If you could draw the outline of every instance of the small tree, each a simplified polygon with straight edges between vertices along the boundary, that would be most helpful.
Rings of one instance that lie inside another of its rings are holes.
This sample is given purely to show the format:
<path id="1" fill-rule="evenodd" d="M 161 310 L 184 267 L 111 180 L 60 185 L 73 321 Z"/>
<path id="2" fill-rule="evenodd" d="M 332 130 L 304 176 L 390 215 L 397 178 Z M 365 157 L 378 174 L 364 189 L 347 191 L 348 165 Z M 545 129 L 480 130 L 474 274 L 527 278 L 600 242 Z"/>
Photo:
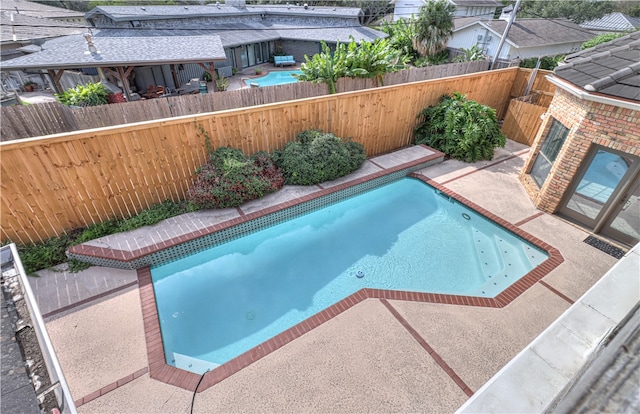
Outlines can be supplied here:
<path id="1" fill-rule="evenodd" d="M 454 26 L 453 21 L 453 14 L 455 10 L 455 6 L 446 0 L 434 0 L 428 2 L 420 8 L 419 14 L 416 23 L 416 36 L 414 40 L 414 47 L 422 56 L 429 55 L 434 55 L 441 51 L 445 48 L 449 38 L 452 35 Z"/>
<path id="2" fill-rule="evenodd" d="M 426 144 L 447 154 L 454 158 L 469 162 L 474 162 L 482 159 L 491 160 L 495 147 L 504 147 L 506 140 L 499 127 L 495 110 L 478 102 L 466 99 L 465 95 L 456 92 L 451 95 L 444 95 L 437 106 L 431 106 L 422 110 L 418 116 L 422 121 L 414 131 L 415 144 Z"/>

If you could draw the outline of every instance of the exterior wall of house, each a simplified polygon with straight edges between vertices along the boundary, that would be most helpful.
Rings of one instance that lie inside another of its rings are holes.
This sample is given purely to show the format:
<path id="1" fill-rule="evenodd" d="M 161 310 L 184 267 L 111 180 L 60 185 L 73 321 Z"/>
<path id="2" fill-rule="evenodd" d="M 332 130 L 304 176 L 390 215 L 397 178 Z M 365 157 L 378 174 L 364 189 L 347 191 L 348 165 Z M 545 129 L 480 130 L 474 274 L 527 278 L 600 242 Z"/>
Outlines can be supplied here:
<path id="1" fill-rule="evenodd" d="M 556 93 L 531 148 L 531 155 L 520 173 L 520 180 L 537 207 L 549 213 L 556 213 L 564 195 L 585 158 L 594 144 L 614 149 L 640 157 L 640 112 L 605 104 L 582 100 L 557 87 Z M 529 174 L 551 125 L 553 117 L 570 130 L 564 143 L 541 189 Z"/>
<path id="2" fill-rule="evenodd" d="M 536 47 L 526 47 L 516 48 L 511 45 L 505 44 L 502 52 L 500 58 L 513 59 L 517 58 L 522 59 L 541 56 L 548 56 L 573 53 L 579 51 L 582 42 L 575 42 L 571 43 L 565 43 L 561 44 Z"/>
<path id="3" fill-rule="evenodd" d="M 297 63 L 305 62 L 304 56 L 307 55 L 311 58 L 315 54 L 319 53 L 320 49 L 320 43 L 311 41 L 289 40 L 283 40 L 279 43 L 282 50 L 286 55 L 292 55 Z"/>
<path id="4" fill-rule="evenodd" d="M 394 7 L 394 21 L 404 18 L 409 19 L 412 14 L 415 18 L 418 16 L 420 7 L 425 3 L 421 0 L 396 0 Z"/>
<path id="5" fill-rule="evenodd" d="M 487 19 L 493 19 L 497 7 L 479 6 L 457 6 L 454 13 L 454 17 L 471 17 L 476 16 L 481 17 Z"/>

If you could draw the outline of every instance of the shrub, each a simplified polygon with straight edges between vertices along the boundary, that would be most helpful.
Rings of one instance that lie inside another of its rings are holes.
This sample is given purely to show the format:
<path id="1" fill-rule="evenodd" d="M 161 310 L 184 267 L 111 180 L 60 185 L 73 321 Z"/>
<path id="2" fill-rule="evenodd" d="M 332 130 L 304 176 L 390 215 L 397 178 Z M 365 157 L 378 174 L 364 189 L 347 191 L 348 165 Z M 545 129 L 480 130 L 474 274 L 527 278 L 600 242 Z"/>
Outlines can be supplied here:
<path id="1" fill-rule="evenodd" d="M 67 89 L 67 90 L 60 94 L 55 95 L 56 99 L 63 104 L 69 106 L 95 106 L 107 104 L 108 100 L 109 91 L 104 84 L 98 82 L 96 83 L 89 83 L 85 85 L 79 85 L 74 88 Z"/>
<path id="2" fill-rule="evenodd" d="M 226 147 L 216 149 L 212 154 L 209 161 L 196 172 L 197 176 L 194 185 L 188 190 L 187 197 L 193 208 L 200 209 L 236 207 L 247 201 L 259 198 L 269 193 L 279 190 L 284 183 L 281 170 L 275 166 L 269 154 L 263 152 L 259 152 L 248 158 L 238 149 Z"/>
<path id="3" fill-rule="evenodd" d="M 414 131 L 415 140 L 416 144 L 426 144 L 455 158 L 468 162 L 474 162 L 482 159 L 491 160 L 495 147 L 504 147 L 506 140 L 499 127 L 495 110 L 487 106 L 471 100 L 467 100 L 465 96 L 456 92 L 450 96 L 444 95 L 437 106 L 431 106 L 422 110 L 418 116 L 422 121 Z"/>
<path id="4" fill-rule="evenodd" d="M 326 133 L 320 130 L 307 130 L 298 134 L 296 140 L 287 143 L 283 149 L 275 152 L 274 161 L 282 170 L 287 183 L 295 185 L 311 185 L 339 178 L 359 169 L 366 158 L 364 147 L 360 144 L 349 140 L 345 141 L 331 133 Z"/>

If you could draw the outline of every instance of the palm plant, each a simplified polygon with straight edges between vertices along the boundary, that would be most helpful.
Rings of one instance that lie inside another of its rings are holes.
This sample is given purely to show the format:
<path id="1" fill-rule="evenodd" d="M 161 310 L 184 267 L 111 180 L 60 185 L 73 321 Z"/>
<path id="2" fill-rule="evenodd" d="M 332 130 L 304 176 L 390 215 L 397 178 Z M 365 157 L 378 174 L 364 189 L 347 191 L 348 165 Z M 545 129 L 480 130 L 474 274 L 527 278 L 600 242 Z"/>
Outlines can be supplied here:
<path id="1" fill-rule="evenodd" d="M 435 55 L 446 47 L 447 42 L 453 31 L 453 14 L 455 10 L 455 6 L 446 0 L 429 1 L 421 7 L 416 23 L 416 35 L 414 39 L 414 48 L 423 56 Z"/>
<path id="2" fill-rule="evenodd" d="M 346 61 L 346 54 L 345 45 L 337 42 L 335 50 L 333 54 L 325 41 L 321 41 L 322 53 L 315 54 L 311 59 L 305 55 L 305 62 L 301 66 L 301 74 L 295 75 L 299 81 L 309 81 L 317 83 L 326 83 L 330 94 L 336 93 L 336 85 L 337 79 L 346 75 L 347 68 Z"/>
<path id="3" fill-rule="evenodd" d="M 405 67 L 405 62 L 407 58 L 401 55 L 400 51 L 394 49 L 388 39 L 378 39 L 373 42 L 362 42 L 358 44 L 352 39 L 347 48 L 347 53 L 346 58 L 347 66 L 346 77 L 371 78 L 375 79 L 377 85 L 383 85 L 383 75 L 387 73 L 393 72 Z"/>

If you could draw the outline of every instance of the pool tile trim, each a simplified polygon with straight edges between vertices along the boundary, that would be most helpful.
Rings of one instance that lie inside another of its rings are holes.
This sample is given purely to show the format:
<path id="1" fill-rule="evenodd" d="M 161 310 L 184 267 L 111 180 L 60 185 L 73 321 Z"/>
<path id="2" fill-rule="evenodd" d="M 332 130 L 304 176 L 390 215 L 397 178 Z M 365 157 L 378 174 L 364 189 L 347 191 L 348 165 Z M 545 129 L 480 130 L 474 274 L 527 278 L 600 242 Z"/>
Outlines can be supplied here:
<path id="1" fill-rule="evenodd" d="M 368 288 L 362 289 L 224 364 L 206 373 L 197 391 L 202 392 L 251 364 L 319 326 L 366 299 L 397 300 L 468 306 L 499 308 L 506 307 L 519 296 L 562 263 L 564 259 L 557 249 L 438 183 L 423 175 L 412 173 L 407 176 L 420 180 L 473 209 L 480 214 L 548 253 L 548 259 L 510 286 L 494 298 L 490 298 L 405 291 L 394 291 Z M 148 358 L 150 378 L 194 392 L 201 376 L 166 364 L 150 268 L 146 266 L 137 270 Z M 467 393 L 472 391 L 460 380 L 455 382 Z M 292 202 L 285 202 L 275 208 L 285 208 L 291 206 Z M 267 208 L 268 211 L 273 212 L 274 208 Z M 362 180 L 370 180 L 370 175 Z M 348 185 L 355 185 L 353 180 Z"/>
<path id="2" fill-rule="evenodd" d="M 421 169 L 444 159 L 444 154 L 426 146 L 421 146 L 427 148 L 432 154 L 369 174 L 337 185 L 326 188 L 319 186 L 320 191 L 287 201 L 250 213 L 241 212 L 240 217 L 233 218 L 219 223 L 146 246 L 125 250 L 107 247 L 101 247 L 89 244 L 81 244 L 69 247 L 68 257 L 88 262 L 94 265 L 127 269 L 139 269 L 169 259 L 164 257 L 157 258 L 154 256 L 162 256 L 162 251 L 175 248 L 186 243 L 193 242 L 240 225 L 245 225 L 250 222 L 264 218 L 274 213 L 278 213 L 291 207 L 298 207 L 321 199 L 356 187 L 361 186 L 376 180 L 399 178 L 416 170 Z M 181 256 L 169 258 L 173 261 Z"/>

